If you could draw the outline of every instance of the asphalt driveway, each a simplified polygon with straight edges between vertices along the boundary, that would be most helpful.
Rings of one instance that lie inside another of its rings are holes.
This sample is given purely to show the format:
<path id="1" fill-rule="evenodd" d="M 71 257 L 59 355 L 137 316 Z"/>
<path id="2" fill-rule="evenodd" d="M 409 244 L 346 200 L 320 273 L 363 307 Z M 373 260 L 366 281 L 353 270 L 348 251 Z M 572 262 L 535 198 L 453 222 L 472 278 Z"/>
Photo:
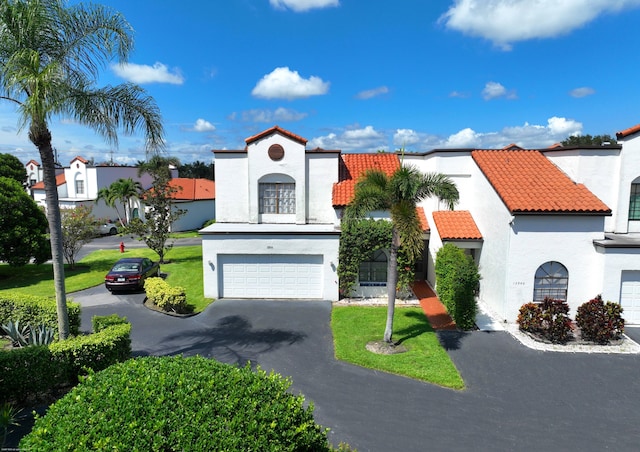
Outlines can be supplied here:
<path id="1" fill-rule="evenodd" d="M 380 372 L 360 368 L 334 360 L 330 324 L 331 303 L 316 302 L 224 300 L 215 302 L 204 312 L 191 318 L 176 318 L 148 310 L 141 304 L 145 294 L 110 295 L 100 287 L 74 294 L 73 298 L 82 304 L 82 326 L 89 330 L 91 316 L 118 313 L 126 316 L 132 324 L 132 346 L 135 355 L 200 355 L 242 365 L 250 361 L 266 370 L 272 369 L 293 379 L 293 388 L 315 404 L 315 419 L 321 424 L 330 428 L 332 442 L 346 442 L 361 451 L 490 450 L 636 450 L 640 441 L 640 355 L 579 354 L 530 351 L 505 332 L 441 333 L 440 338 L 466 382 L 467 390 L 455 391 Z"/>

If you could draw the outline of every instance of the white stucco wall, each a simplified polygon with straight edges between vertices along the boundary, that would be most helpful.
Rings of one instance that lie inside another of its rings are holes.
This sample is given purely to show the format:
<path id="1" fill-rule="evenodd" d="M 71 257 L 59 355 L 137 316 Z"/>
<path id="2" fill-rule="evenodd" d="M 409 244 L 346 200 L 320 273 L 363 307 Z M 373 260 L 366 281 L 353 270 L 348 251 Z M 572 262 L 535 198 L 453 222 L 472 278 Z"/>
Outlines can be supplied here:
<path id="1" fill-rule="evenodd" d="M 179 202 L 175 202 L 173 207 L 185 210 L 187 212 L 171 225 L 171 231 L 174 232 L 187 231 L 200 229 L 205 222 L 211 219 L 215 218 L 215 200 L 195 200 L 197 201 Z"/>
<path id="2" fill-rule="evenodd" d="M 621 150 L 616 148 L 601 148 L 597 149 L 570 150 L 560 151 L 553 150 L 544 152 L 545 156 L 575 182 L 583 184 L 613 211 L 613 215 L 605 219 L 605 231 L 610 232 L 616 231 L 616 223 L 619 212 L 618 207 L 620 197 L 625 198 L 624 194 L 620 194 Z M 628 187 L 625 201 L 628 209 Z"/>
<path id="3" fill-rule="evenodd" d="M 575 315 L 577 307 L 602 292 L 603 259 L 596 251 L 592 241 L 603 237 L 604 216 L 519 215 L 515 217 L 509 241 L 506 274 L 506 289 L 503 301 L 505 307 L 499 312 L 509 321 L 514 322 L 522 304 L 532 301 L 533 295 L 535 274 L 540 265 L 550 261 L 559 262 L 567 268 L 569 276 L 567 300 L 571 310 L 570 315 Z"/>
<path id="4" fill-rule="evenodd" d="M 215 165 L 216 191 L 216 221 L 219 223 L 249 223 L 249 200 L 248 163 L 247 154 L 243 152 L 233 153 L 226 153 L 222 152 L 216 154 Z"/>
<path id="5" fill-rule="evenodd" d="M 601 293 L 602 297 L 605 301 L 620 302 L 621 277 L 623 271 L 640 271 L 640 248 L 608 248 L 596 247 L 596 251 L 600 255 L 602 260 L 601 285 Z"/>
<path id="6" fill-rule="evenodd" d="M 634 233 L 640 232 L 640 221 L 628 221 L 629 216 L 628 214 L 631 184 L 635 179 L 640 177 L 640 133 L 637 133 L 617 142 L 622 145 L 620 174 L 618 188 L 620 195 L 616 206 L 609 206 L 617 211 L 615 218 L 615 231 L 621 233 L 629 232 Z"/>
<path id="7" fill-rule="evenodd" d="M 216 223 L 200 231 L 202 236 L 204 295 L 208 298 L 218 298 L 220 276 L 218 272 L 219 255 L 323 255 L 323 299 L 334 301 L 338 300 L 338 278 L 337 274 L 339 239 L 339 232 L 327 227 L 320 229 L 316 226 L 305 226 L 291 225 L 291 230 L 285 233 L 280 225 L 237 225 L 231 228 L 220 223 Z M 279 228 L 280 233 L 272 233 L 268 231 L 274 227 Z"/>
<path id="8" fill-rule="evenodd" d="M 339 160 L 340 157 L 338 153 L 322 153 L 306 152 L 306 164 L 307 198 L 306 207 L 307 211 L 306 215 L 308 224 L 339 224 L 336 212 L 332 205 L 332 196 L 333 184 L 338 182 Z"/>

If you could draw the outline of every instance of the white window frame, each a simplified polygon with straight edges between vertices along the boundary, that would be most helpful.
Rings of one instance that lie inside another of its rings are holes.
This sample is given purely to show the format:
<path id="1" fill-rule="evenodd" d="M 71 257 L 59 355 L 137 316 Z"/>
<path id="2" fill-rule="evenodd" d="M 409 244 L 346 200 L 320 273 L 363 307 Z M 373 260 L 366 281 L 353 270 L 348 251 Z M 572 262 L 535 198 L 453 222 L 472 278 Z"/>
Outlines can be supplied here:
<path id="1" fill-rule="evenodd" d="M 260 214 L 296 214 L 295 182 L 261 182 L 259 185 L 259 202 Z"/>

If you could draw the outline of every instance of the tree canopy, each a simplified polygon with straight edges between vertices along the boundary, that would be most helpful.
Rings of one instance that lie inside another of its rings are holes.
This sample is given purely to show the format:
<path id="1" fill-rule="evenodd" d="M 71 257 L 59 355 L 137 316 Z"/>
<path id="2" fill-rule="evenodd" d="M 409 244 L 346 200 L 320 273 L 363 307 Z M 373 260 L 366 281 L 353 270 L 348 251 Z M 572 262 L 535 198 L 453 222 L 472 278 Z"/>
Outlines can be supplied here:
<path id="1" fill-rule="evenodd" d="M 588 134 L 584 135 L 570 136 L 561 142 L 562 146 L 602 146 L 606 144 L 610 144 L 613 145 L 617 144 L 616 139 L 607 134 L 594 136 Z"/>
<path id="2" fill-rule="evenodd" d="M 0 177 L 0 232 L 0 260 L 6 262 L 12 266 L 23 266 L 29 263 L 32 259 L 38 264 L 46 262 L 50 257 L 50 246 L 46 237 L 47 227 L 47 221 L 43 211 L 26 192 L 23 186 L 15 180 L 7 177 Z"/>
<path id="3" fill-rule="evenodd" d="M 21 184 L 25 184 L 27 176 L 25 167 L 20 160 L 16 157 L 10 154 L 0 154 L 0 177 L 7 177 L 15 180 Z"/>

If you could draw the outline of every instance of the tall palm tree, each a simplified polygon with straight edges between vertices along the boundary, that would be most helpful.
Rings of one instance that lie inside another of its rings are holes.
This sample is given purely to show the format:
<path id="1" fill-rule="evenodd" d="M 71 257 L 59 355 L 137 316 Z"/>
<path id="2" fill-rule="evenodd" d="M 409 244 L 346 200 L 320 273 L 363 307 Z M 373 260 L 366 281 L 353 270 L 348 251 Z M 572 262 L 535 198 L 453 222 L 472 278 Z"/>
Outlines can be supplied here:
<path id="1" fill-rule="evenodd" d="M 155 101 L 136 85 L 128 84 L 98 88 L 94 87 L 101 69 L 114 58 L 125 62 L 133 45 L 132 28 L 123 16 L 104 6 L 84 3 L 68 6 L 64 0 L 1 0 L 0 5 L 0 99 L 8 100 L 17 106 L 20 130 L 27 128 L 30 141 L 38 148 L 42 163 L 53 260 L 54 277 L 60 338 L 65 339 L 69 332 L 64 279 L 64 260 L 62 246 L 61 221 L 55 177 L 54 152 L 49 124 L 53 117 L 66 117 L 92 128 L 113 146 L 117 145 L 117 131 L 121 129 L 128 134 L 141 130 L 146 137 L 146 152 L 156 152 L 163 147 L 163 128 L 160 113 Z"/>
<path id="2" fill-rule="evenodd" d="M 344 221 L 356 221 L 363 218 L 369 213 L 375 211 L 389 211 L 393 226 L 387 273 L 387 287 L 388 301 L 386 325 L 384 335 L 384 342 L 392 343 L 393 322 L 398 274 L 397 267 L 398 250 L 401 244 L 411 261 L 421 255 L 424 246 L 420 224 L 416 211 L 417 203 L 433 195 L 447 203 L 451 210 L 459 198 L 459 193 L 454 183 L 447 176 L 437 173 L 423 173 L 413 166 L 402 165 L 390 176 L 376 168 L 365 172 L 356 185 L 354 198 L 345 210 Z"/>
<path id="3" fill-rule="evenodd" d="M 116 213 L 121 224 L 123 224 L 122 216 L 118 207 L 117 202 L 116 204 L 117 198 L 115 192 L 112 188 L 113 184 L 108 187 L 104 187 L 99 189 L 97 195 L 96 201 L 103 200 L 108 207 L 115 209 Z"/>

